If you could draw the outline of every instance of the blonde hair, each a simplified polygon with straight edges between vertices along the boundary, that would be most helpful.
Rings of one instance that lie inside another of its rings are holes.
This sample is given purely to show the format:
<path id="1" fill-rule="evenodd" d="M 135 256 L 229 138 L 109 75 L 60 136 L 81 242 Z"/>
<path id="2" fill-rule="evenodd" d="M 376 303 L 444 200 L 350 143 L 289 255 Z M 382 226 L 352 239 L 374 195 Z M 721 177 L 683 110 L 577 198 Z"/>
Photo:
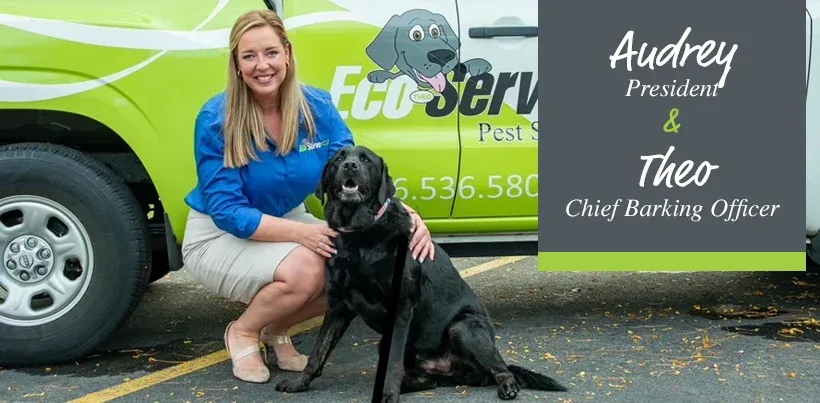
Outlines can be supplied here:
<path id="1" fill-rule="evenodd" d="M 315 127 L 312 114 L 296 73 L 294 52 L 283 23 L 279 16 L 271 10 L 253 10 L 242 15 L 237 19 L 230 33 L 229 48 L 230 52 L 226 93 L 227 100 L 227 115 L 224 128 L 225 142 L 225 151 L 224 162 L 227 167 L 232 168 L 248 165 L 250 159 L 259 160 L 253 145 L 264 151 L 269 149 L 266 141 L 268 131 L 259 105 L 252 96 L 251 90 L 238 75 L 236 56 L 239 40 L 250 29 L 266 26 L 272 27 L 286 49 L 290 44 L 288 66 L 285 76 L 279 90 L 279 103 L 282 113 L 282 121 L 281 125 L 282 139 L 276 154 L 286 155 L 295 148 L 299 129 L 299 113 L 303 116 L 311 141 L 315 135 Z"/>

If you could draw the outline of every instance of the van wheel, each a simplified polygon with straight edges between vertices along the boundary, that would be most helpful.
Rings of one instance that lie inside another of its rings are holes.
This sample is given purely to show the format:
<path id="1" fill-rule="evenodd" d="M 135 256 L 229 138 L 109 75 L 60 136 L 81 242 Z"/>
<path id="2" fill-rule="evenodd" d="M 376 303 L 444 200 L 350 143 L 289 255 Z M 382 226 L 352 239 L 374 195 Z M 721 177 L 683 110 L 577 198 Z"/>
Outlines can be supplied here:
<path id="1" fill-rule="evenodd" d="M 147 224 L 135 197 L 122 181 L 109 169 L 90 157 L 73 149 L 53 144 L 27 143 L 0 146 L 0 265 L 0 366 L 53 364 L 81 359 L 102 343 L 130 317 L 142 297 L 150 270 Z"/>
<path id="2" fill-rule="evenodd" d="M 820 258 L 818 255 L 817 251 L 813 245 L 807 244 L 806 247 L 806 272 L 814 274 L 820 273 Z"/>

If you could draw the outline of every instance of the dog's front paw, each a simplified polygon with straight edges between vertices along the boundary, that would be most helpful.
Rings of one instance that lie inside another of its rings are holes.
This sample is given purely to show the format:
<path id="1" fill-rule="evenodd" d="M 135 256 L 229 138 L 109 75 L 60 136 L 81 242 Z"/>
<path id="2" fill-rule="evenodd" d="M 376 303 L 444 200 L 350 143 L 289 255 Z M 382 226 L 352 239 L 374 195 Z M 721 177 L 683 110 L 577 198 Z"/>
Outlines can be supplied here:
<path id="1" fill-rule="evenodd" d="M 282 381 L 275 387 L 277 391 L 283 392 L 294 393 L 303 392 L 308 389 L 308 385 L 299 378 L 297 379 L 286 379 Z"/>
<path id="2" fill-rule="evenodd" d="M 517 382 L 514 378 L 510 377 L 499 384 L 497 391 L 499 398 L 503 400 L 511 400 L 516 398 L 517 394 L 520 390 L 519 384 Z"/>
<path id="3" fill-rule="evenodd" d="M 385 392 L 382 398 L 382 403 L 395 403 L 399 401 L 398 396 L 391 392 Z"/>
<path id="4" fill-rule="evenodd" d="M 478 76 L 491 70 L 491 64 L 487 61 L 483 59 L 472 59 L 465 63 L 468 73 L 473 77 Z"/>
<path id="5" fill-rule="evenodd" d="M 376 83 L 382 83 L 393 77 L 393 73 L 383 70 L 371 71 L 367 76 L 369 82 Z"/>

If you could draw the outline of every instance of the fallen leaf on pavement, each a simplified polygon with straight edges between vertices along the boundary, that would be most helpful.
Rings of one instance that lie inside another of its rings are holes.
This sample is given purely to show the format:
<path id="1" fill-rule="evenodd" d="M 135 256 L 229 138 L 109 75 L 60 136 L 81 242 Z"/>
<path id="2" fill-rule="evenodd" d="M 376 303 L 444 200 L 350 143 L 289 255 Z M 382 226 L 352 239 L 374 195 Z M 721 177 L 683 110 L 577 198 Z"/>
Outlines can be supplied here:
<path id="1" fill-rule="evenodd" d="M 33 393 L 24 395 L 23 397 L 41 397 L 45 395 L 45 392 L 41 392 L 39 393 Z"/>

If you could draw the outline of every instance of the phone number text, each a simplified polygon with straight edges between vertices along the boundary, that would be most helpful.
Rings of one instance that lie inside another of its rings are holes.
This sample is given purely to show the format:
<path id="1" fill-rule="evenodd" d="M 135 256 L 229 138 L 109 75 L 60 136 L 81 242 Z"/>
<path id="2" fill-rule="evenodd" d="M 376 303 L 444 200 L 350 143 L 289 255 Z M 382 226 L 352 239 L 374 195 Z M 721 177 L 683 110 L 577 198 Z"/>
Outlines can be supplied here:
<path id="1" fill-rule="evenodd" d="M 461 200 L 480 199 L 519 198 L 523 197 L 538 198 L 538 173 L 526 175 L 492 175 L 485 178 L 477 178 L 473 176 L 464 176 L 457 181 L 452 177 L 422 177 L 418 186 L 418 193 L 413 193 L 408 189 L 407 178 L 399 177 L 393 180 L 396 190 L 396 197 L 403 200 L 419 200 L 426 201 L 438 199 L 445 200 L 454 199 L 457 195 Z"/>

